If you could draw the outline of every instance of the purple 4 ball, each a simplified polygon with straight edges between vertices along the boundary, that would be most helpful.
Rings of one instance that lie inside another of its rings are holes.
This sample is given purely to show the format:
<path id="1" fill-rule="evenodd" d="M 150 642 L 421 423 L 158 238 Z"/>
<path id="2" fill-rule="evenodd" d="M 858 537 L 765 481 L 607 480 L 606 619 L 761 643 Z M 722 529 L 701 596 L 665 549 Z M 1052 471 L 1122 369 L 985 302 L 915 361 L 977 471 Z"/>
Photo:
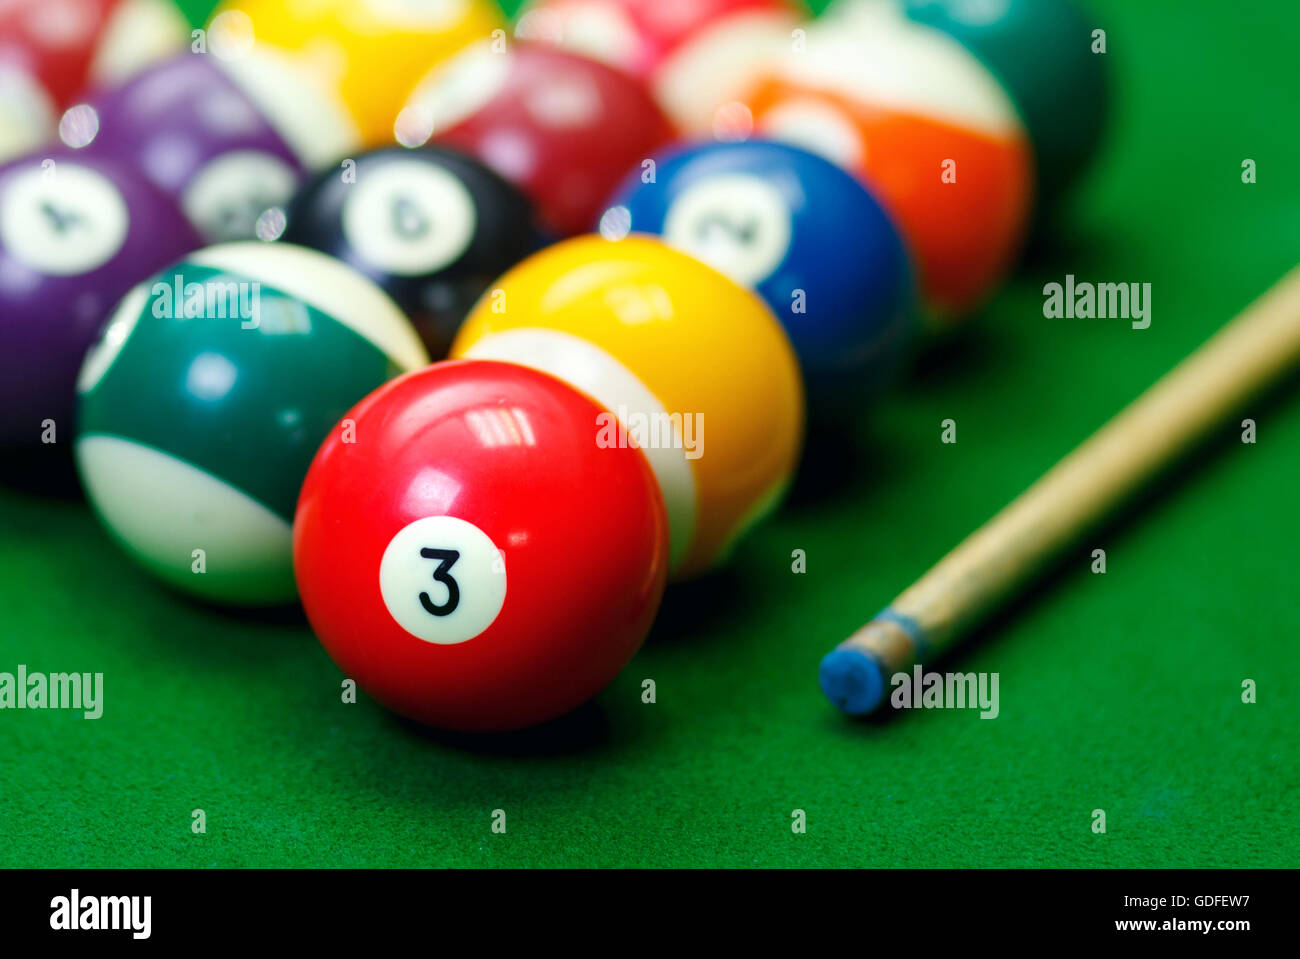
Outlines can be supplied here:
<path id="1" fill-rule="evenodd" d="M 260 213 L 287 202 L 307 173 L 336 162 L 356 145 L 356 127 L 337 98 L 315 88 L 298 67 L 268 51 L 255 51 L 229 62 L 216 56 L 186 53 L 156 64 L 69 112 L 62 125 L 64 140 L 87 154 L 117 159 L 130 164 L 174 200 L 208 243 L 253 238 Z"/>
<path id="2" fill-rule="evenodd" d="M 0 447 L 32 446 L 48 439 L 51 424 L 56 442 L 72 442 L 76 379 L 82 358 L 113 308 L 130 288 L 202 243 L 197 233 L 175 204 L 151 184 L 116 161 L 65 152 L 29 156 L 0 165 Z"/>

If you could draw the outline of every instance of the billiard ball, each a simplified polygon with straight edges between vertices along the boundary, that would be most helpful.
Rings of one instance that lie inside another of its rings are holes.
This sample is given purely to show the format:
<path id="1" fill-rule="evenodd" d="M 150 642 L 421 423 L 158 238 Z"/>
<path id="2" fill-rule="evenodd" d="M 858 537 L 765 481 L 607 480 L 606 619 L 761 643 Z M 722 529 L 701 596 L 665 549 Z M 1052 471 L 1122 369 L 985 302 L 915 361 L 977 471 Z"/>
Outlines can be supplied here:
<path id="1" fill-rule="evenodd" d="M 743 94 L 755 71 L 767 56 L 790 48 L 793 30 L 807 12 L 799 0 L 696 0 L 666 3 L 662 0 L 535 0 L 524 7 L 515 26 L 516 37 L 545 41 L 607 63 L 637 78 L 652 90 L 660 104 L 679 128 L 695 131 L 708 129 L 717 108 Z"/>
<path id="2" fill-rule="evenodd" d="M 820 156 L 787 144 L 753 141 L 680 147 L 655 157 L 656 177 L 648 182 L 634 174 L 612 200 L 603 220 L 607 227 L 654 234 L 758 292 L 783 324 L 798 354 L 812 415 L 836 417 L 861 411 L 861 400 L 887 385 L 898 371 L 917 326 L 912 270 L 898 229 L 867 190 L 848 173 Z"/>
<path id="3" fill-rule="evenodd" d="M 119 82 L 149 63 L 185 49 L 190 40 L 190 29 L 178 10 L 167 0 L 9 0 L 0 7 L 0 62 L 23 69 L 38 82 L 57 108 L 66 107 L 88 88 Z"/>
<path id="4" fill-rule="evenodd" d="M 481 732 L 521 728 L 558 716 L 594 696 L 630 660 L 650 628 L 665 582 L 667 535 L 663 504 L 644 454 L 632 445 L 597 445 L 598 405 L 550 376 L 513 364 L 474 361 L 439 363 L 393 381 L 362 400 L 344 419 L 356 425 L 352 444 L 336 429 L 321 446 L 303 485 L 294 525 L 295 569 L 306 614 L 329 655 L 360 688 L 401 715 L 441 728 Z"/>
<path id="5" fill-rule="evenodd" d="M 82 359 L 117 300 L 135 283 L 201 243 L 198 237 L 174 204 L 131 170 L 109 161 L 64 152 L 18 158 L 0 167 L 0 446 L 32 446 L 71 438 L 76 376 Z"/>
<path id="6" fill-rule="evenodd" d="M 306 173 L 338 162 L 357 144 L 357 132 L 341 103 L 320 89 L 287 59 L 272 52 L 253 50 L 230 60 L 207 54 L 186 53 L 153 66 L 75 109 L 83 112 L 74 144 L 95 155 L 115 157 L 133 163 L 176 200 L 208 242 L 253 238 L 260 213 L 287 202 Z M 64 117 L 65 140 L 70 119 Z"/>
<path id="7" fill-rule="evenodd" d="M 492 0 L 439 0 L 430 3 L 407 0 L 315 0 L 307 5 L 297 0 L 229 0 L 219 6 L 214 17 L 226 14 L 246 15 L 252 23 L 259 49 L 272 45 L 290 53 L 344 99 L 368 147 L 393 143 L 393 123 L 407 95 L 431 66 L 470 43 L 490 37 L 496 30 L 504 37 L 502 12 Z"/>
<path id="8" fill-rule="evenodd" d="M 90 501 L 108 530 L 143 566 L 174 587 L 214 602 L 251 605 L 292 600 L 291 522 L 298 492 L 315 449 L 353 403 L 396 374 L 423 365 L 428 359 L 412 328 L 389 298 L 360 273 L 320 253 L 287 244 L 250 242 L 213 246 L 193 254 L 132 289 L 122 301 L 97 345 L 88 353 L 78 380 L 77 469 Z"/>
<path id="9" fill-rule="evenodd" d="M 698 260 L 646 235 L 613 241 L 590 235 L 565 241 L 538 252 L 511 269 L 469 315 L 452 346 L 452 357 L 512 361 L 547 371 L 588 394 L 613 416 L 605 441 L 633 441 L 646 452 L 666 501 L 670 536 L 670 572 L 679 579 L 700 573 L 722 562 L 740 536 L 778 504 L 794 469 L 802 438 L 803 391 L 795 354 L 779 322 L 759 297 Z"/>
<path id="10" fill-rule="evenodd" d="M 858 174 L 896 220 L 916 260 L 923 298 L 931 325 L 942 326 L 969 313 L 988 296 L 1015 262 L 1024 236 L 1033 193 L 1032 153 L 1025 131 L 1008 96 L 988 70 L 962 46 L 942 32 L 911 22 L 884 5 L 870 7 L 876 14 L 824 21 L 808 30 L 806 52 L 782 59 L 747 98 L 758 135 L 792 142 L 819 152 Z"/>
<path id="11" fill-rule="evenodd" d="M 542 244 L 529 200 L 516 188 L 478 161 L 457 151 L 434 146 L 413 149 L 397 147 L 360 154 L 345 171 L 328 170 L 320 174 L 295 197 L 288 210 L 285 240 L 322 250 L 356 267 L 384 288 L 413 320 L 432 356 L 444 357 L 456 330 L 473 303 L 501 273 Z"/>
<path id="12" fill-rule="evenodd" d="M 55 122 L 55 109 L 49 96 L 25 70 L 0 63 L 0 162 L 38 147 L 52 136 Z"/>
<path id="13" fill-rule="evenodd" d="M 543 45 L 518 42 L 502 53 L 494 52 L 491 42 L 475 45 L 435 68 L 419 85 L 399 118 L 396 135 L 405 146 L 424 142 L 432 130 L 440 144 L 469 152 L 521 188 L 533 201 L 544 225 L 564 236 L 588 230 L 618 181 L 672 135 L 671 127 L 648 93 L 632 78 L 604 64 Z"/>
<path id="14" fill-rule="evenodd" d="M 1094 51 L 1094 29 L 1103 25 L 1098 21 L 1090 22 L 1072 0 L 887 0 L 901 6 L 909 18 L 949 33 L 980 58 L 1005 86 L 1024 119 L 1034 151 L 1042 201 L 1052 204 L 1084 169 L 1103 140 L 1109 104 L 1109 87 L 1104 50 Z M 863 0 L 842 0 L 834 9 L 842 8 L 851 15 Z"/>

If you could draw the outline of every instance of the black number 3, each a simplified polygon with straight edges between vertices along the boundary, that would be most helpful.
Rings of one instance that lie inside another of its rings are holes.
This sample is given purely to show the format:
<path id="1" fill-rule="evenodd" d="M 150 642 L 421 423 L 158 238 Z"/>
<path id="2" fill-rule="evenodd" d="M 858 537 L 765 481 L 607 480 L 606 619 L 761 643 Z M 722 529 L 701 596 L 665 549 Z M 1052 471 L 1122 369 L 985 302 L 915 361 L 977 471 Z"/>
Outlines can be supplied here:
<path id="1" fill-rule="evenodd" d="M 447 599 L 445 603 L 436 606 L 427 592 L 421 592 L 419 597 L 424 610 L 435 616 L 445 616 L 451 614 L 457 608 L 460 596 L 457 582 L 449 575 L 449 571 L 459 558 L 459 552 L 455 550 L 427 548 L 422 548 L 420 554 L 423 558 L 441 560 L 433 575 L 433 580 L 444 585 L 447 591 Z"/>

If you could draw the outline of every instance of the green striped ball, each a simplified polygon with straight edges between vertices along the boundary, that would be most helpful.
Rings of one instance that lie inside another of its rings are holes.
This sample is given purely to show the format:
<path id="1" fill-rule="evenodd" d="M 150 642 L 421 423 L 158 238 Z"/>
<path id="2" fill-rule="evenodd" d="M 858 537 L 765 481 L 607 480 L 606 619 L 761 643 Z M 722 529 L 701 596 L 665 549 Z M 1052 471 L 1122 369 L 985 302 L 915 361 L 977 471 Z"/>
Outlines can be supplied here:
<path id="1" fill-rule="evenodd" d="M 294 599 L 290 530 L 298 492 L 316 449 L 353 404 L 397 374 L 427 364 L 428 358 L 407 318 L 379 288 L 352 268 L 314 251 L 281 243 L 232 243 L 201 250 L 133 289 L 122 301 L 97 344 L 86 357 L 80 374 L 76 458 L 81 481 L 101 521 L 130 554 L 169 584 L 209 600 L 240 605 L 270 604 Z"/>

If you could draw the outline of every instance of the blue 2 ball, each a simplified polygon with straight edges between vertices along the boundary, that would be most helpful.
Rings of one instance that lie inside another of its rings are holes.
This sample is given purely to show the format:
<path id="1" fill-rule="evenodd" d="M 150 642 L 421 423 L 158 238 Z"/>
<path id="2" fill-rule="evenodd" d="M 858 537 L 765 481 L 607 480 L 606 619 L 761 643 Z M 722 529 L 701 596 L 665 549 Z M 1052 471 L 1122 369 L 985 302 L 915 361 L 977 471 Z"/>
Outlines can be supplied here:
<path id="1" fill-rule="evenodd" d="M 827 420 L 853 413 L 896 375 L 919 328 L 913 272 L 899 230 L 866 188 L 831 162 L 804 150 L 775 142 L 752 141 L 736 143 L 712 143 L 675 149 L 655 157 L 654 178 L 641 171 L 629 178 L 611 200 L 600 224 L 603 234 L 652 233 L 757 292 L 783 323 L 800 360 L 813 418 Z"/>

